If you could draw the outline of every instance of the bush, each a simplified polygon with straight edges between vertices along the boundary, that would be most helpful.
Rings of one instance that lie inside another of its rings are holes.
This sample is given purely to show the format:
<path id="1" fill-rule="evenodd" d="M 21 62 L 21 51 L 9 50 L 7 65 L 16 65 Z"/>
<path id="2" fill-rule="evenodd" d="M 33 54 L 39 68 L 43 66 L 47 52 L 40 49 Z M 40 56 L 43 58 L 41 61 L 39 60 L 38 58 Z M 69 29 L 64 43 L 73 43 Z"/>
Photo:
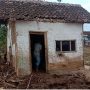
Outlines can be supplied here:
<path id="1" fill-rule="evenodd" d="M 3 54 L 6 52 L 7 42 L 7 29 L 5 25 L 6 24 L 1 24 L 0 27 L 0 54 L 4 53 Z"/>

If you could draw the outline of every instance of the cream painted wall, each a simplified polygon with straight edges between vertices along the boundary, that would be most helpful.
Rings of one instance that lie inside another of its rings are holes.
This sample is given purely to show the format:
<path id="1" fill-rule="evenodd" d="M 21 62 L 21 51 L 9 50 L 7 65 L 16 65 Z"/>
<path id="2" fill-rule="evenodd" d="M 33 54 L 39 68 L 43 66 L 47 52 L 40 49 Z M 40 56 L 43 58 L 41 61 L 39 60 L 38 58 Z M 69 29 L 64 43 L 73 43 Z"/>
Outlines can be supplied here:
<path id="1" fill-rule="evenodd" d="M 55 23 L 45 22 L 27 21 L 17 21 L 16 24 L 17 41 L 18 53 L 18 60 L 17 67 L 21 69 L 20 71 L 24 71 L 22 72 L 27 74 L 31 72 L 29 72 L 30 70 L 30 66 L 29 51 L 29 43 L 30 45 L 29 37 L 30 39 L 29 34 L 29 32 L 32 31 L 42 31 L 40 32 L 44 31 L 46 32 L 47 30 L 48 46 L 48 62 L 51 63 L 56 63 L 60 62 L 60 58 L 59 60 L 56 53 L 55 44 L 55 40 L 76 40 L 76 52 L 64 53 L 64 55 L 70 58 L 82 57 L 80 58 L 83 59 L 82 56 L 83 58 L 83 52 L 82 37 L 82 24 L 68 23 L 57 23 L 59 22 Z"/>

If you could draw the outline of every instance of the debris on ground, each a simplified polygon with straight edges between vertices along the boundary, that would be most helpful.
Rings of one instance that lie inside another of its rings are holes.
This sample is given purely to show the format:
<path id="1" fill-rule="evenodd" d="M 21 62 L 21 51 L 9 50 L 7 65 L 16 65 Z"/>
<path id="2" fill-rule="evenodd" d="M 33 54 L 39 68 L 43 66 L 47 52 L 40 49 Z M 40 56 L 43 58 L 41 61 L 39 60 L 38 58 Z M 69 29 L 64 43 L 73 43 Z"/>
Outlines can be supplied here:
<path id="1" fill-rule="evenodd" d="M 86 79 L 85 75 L 81 73 L 69 74 L 59 75 L 53 74 L 53 75 L 41 72 L 34 72 L 30 75 L 22 77 L 17 77 L 13 67 L 8 63 L 4 63 L 6 64 L 1 64 L 0 67 L 0 88 L 7 89 L 90 89 L 90 82 L 86 80 Z"/>

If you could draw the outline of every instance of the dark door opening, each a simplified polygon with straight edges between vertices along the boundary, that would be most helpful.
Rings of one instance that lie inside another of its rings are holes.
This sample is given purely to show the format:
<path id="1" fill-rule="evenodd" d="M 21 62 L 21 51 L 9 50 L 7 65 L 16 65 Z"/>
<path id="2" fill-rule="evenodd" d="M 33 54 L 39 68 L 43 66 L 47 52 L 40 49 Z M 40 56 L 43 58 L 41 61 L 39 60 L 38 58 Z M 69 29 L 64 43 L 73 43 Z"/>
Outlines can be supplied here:
<path id="1" fill-rule="evenodd" d="M 30 38 L 31 42 L 30 41 L 31 45 L 31 55 L 32 67 L 32 71 L 35 71 L 46 72 L 46 68 L 45 55 L 45 45 L 44 38 L 44 34 L 30 34 Z"/>

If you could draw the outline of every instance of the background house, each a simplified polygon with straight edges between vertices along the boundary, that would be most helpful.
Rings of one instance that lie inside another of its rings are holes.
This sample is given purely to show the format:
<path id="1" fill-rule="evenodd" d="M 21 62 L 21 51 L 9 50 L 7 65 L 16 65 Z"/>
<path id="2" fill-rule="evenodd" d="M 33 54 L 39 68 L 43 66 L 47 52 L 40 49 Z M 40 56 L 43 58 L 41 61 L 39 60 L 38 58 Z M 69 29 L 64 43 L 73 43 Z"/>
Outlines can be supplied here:
<path id="1" fill-rule="evenodd" d="M 84 45 L 85 46 L 90 46 L 90 31 L 84 31 L 83 33 Z"/>
<path id="2" fill-rule="evenodd" d="M 40 64 L 39 69 L 40 71 L 49 72 L 54 72 L 62 70 L 70 70 L 81 69 L 79 68 L 83 67 L 83 39 L 82 41 L 83 35 L 82 36 L 83 30 L 83 23 L 89 23 L 90 21 L 90 13 L 89 13 L 79 5 L 59 3 L 60 4 L 56 3 L 38 2 L 28 2 L 12 1 L 6 2 L 8 1 L 1 1 L 0 4 L 0 18 L 1 22 L 3 22 L 7 24 L 8 31 L 7 36 L 7 49 L 8 61 L 10 61 L 15 69 L 15 70 L 17 73 L 17 75 L 27 75 L 29 74 L 36 69 L 36 60 L 34 56 L 35 46 L 37 44 L 41 44 L 42 48 L 40 54 Z"/>

